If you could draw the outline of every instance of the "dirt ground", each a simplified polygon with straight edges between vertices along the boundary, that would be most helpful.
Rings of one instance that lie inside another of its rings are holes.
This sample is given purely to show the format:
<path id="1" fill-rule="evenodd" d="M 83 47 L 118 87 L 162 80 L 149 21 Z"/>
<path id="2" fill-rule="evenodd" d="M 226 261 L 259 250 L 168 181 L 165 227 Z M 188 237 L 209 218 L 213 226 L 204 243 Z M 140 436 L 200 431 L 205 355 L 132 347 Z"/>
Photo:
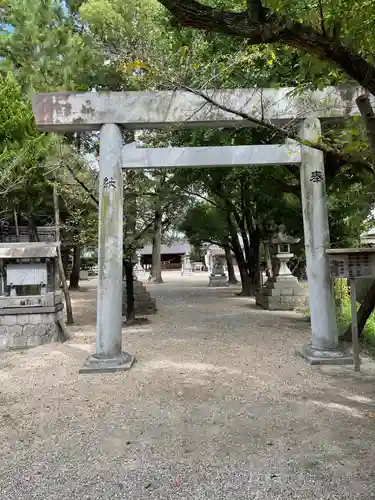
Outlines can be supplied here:
<path id="1" fill-rule="evenodd" d="M 41 346 L 30 350 L 0 354 L 0 498 L 23 500 L 175 499 L 204 500 L 250 499 L 285 500 L 375 499 L 375 363 L 365 358 L 361 374 L 354 374 L 352 367 L 311 367 L 294 355 L 294 346 L 309 341 L 309 326 L 297 313 L 271 312 L 258 309 L 251 299 L 235 297 L 236 287 L 216 289 L 207 287 L 207 273 L 181 277 L 179 273 L 167 272 L 163 285 L 146 285 L 157 300 L 158 313 L 145 325 L 123 328 L 123 348 L 136 355 L 137 361 L 131 372 L 107 375 L 79 375 L 78 370 L 89 352 L 95 349 L 95 281 L 85 282 L 81 291 L 72 293 L 76 323 L 71 329 L 72 337 L 67 343 Z"/>

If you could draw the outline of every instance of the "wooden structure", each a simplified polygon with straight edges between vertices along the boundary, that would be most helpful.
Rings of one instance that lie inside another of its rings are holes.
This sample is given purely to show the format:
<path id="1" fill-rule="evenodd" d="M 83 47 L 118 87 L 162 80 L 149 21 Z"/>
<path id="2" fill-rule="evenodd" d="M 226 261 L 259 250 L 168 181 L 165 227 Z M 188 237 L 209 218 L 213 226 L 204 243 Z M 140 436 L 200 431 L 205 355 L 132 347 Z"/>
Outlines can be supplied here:
<path id="1" fill-rule="evenodd" d="M 354 361 L 354 367 L 355 371 L 360 371 L 360 365 L 358 331 L 357 308 L 356 279 L 371 278 L 375 277 L 375 248 L 344 248 L 342 249 L 330 249 L 326 250 L 329 258 L 330 268 L 331 275 L 336 278 L 347 278 L 350 286 L 352 326 L 352 337 Z"/>

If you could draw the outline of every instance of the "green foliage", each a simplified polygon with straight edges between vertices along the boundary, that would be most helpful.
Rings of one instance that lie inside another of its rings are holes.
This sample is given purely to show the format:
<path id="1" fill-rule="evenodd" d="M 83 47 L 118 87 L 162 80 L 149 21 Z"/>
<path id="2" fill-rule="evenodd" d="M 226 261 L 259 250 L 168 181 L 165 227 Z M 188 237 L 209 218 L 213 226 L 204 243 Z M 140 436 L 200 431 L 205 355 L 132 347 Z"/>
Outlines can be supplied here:
<path id="1" fill-rule="evenodd" d="M 80 30 L 75 17 L 67 13 L 60 0 L 6 0 L 3 8 L 1 22 L 6 25 L 10 25 L 14 29 L 0 31 L 0 56 L 2 57 L 0 69 L 15 72 L 18 82 L 26 90 L 31 89 L 39 91 L 80 90 L 86 90 L 94 86 L 109 85 L 113 76 L 105 64 L 104 54 L 95 46 L 90 33 Z"/>
<path id="2" fill-rule="evenodd" d="M 54 169 L 51 160 L 55 151 L 56 143 L 54 137 L 42 134 L 36 129 L 29 99 L 23 93 L 13 77 L 9 74 L 5 76 L 0 75 L 0 184 L 0 190 L 2 195 L 2 215 L 8 211 L 21 208 L 28 214 L 35 203 L 32 196 L 42 184 L 45 188 L 45 176 Z"/>
<path id="3" fill-rule="evenodd" d="M 352 320 L 350 294 L 347 279 L 345 278 L 334 279 L 333 287 L 336 311 L 336 317 L 339 334 L 342 338 Z M 375 312 L 373 312 L 368 319 L 365 326 L 361 339 L 363 343 L 372 348 L 375 348 Z M 302 311 L 306 319 L 310 320 L 310 312 L 309 307 L 307 307 Z M 357 312 L 359 305 L 361 304 L 357 304 Z"/>
<path id="4" fill-rule="evenodd" d="M 110 85 L 106 87 L 114 90 L 146 88 L 155 84 L 152 68 L 156 65 L 162 42 L 162 36 L 159 26 L 154 19 L 155 14 L 161 11 L 159 4 L 154 0 L 148 0 L 140 2 L 136 0 L 129 0 L 125 3 L 121 0 L 89 0 L 81 4 L 79 11 L 79 20 L 91 35 L 91 42 L 105 57 L 105 64 L 107 68 L 115 77 Z M 167 55 L 164 51 L 163 61 L 166 61 Z"/>
<path id="5" fill-rule="evenodd" d="M 300 0 L 296 1 L 292 0 L 270 0 L 266 3 L 276 11 L 274 12 L 280 13 L 289 19 L 291 19 L 308 24 L 318 31 L 322 30 L 331 35 L 339 36 L 342 41 L 372 59 L 372 53 L 375 42 L 375 0 Z"/>
<path id="6" fill-rule="evenodd" d="M 170 18 L 156 0 L 150 0 L 140 3 L 135 0 L 125 3 L 121 0 L 88 0 L 80 6 L 80 20 L 87 26 L 96 44 L 108 55 L 109 63 L 118 73 L 118 88 L 148 89 L 169 88 L 183 84 L 198 88 L 278 87 L 297 84 L 298 88 L 319 87 L 347 82 L 347 77 L 335 68 L 297 50 L 281 45 L 263 45 L 251 46 L 237 39 L 171 25 Z M 247 217 L 246 225 L 260 228 L 265 235 L 275 223 L 284 222 L 290 232 L 302 237 L 302 228 L 298 169 L 252 167 L 251 169 L 226 169 L 177 173 L 177 181 L 180 187 L 200 195 L 205 194 L 228 213 L 228 203 L 233 207 L 229 210 L 232 216 Z M 368 216 L 373 202 L 373 186 L 367 176 L 342 166 L 327 164 L 327 180 L 333 246 L 352 245 L 358 241 L 362 221 Z M 279 142 L 276 137 L 260 131 L 246 129 L 241 131 L 212 130 L 176 131 L 154 134 L 146 140 L 147 145 L 206 146 Z M 365 137 L 360 141 L 360 122 L 350 121 L 343 127 L 331 126 L 325 129 L 325 141 L 336 149 L 367 154 Z M 316 2 L 307 8 L 305 0 L 296 2 L 271 0 L 270 6 L 277 12 L 287 12 L 290 19 L 303 20 L 319 27 L 320 5 Z M 325 29 L 332 30 L 336 19 L 352 8 L 348 2 L 337 4 L 322 0 Z M 210 4 L 221 8 L 242 9 L 243 1 L 227 2 L 212 0 Z M 363 21 L 363 15 L 356 12 L 353 18 L 357 26 L 351 30 L 358 33 Z M 146 213 L 150 206 L 146 197 L 143 202 Z M 342 34 L 349 33 L 348 29 L 344 21 Z"/>
<path id="7" fill-rule="evenodd" d="M 345 279 L 336 279 L 334 282 L 334 292 L 336 307 L 336 313 L 339 335 L 343 335 L 347 328 L 351 323 L 351 308 L 350 295 L 347 280 Z M 363 342 L 375 348 L 375 312 L 373 312 L 368 319 L 365 326 L 362 337 Z M 359 304 L 357 304 L 357 309 L 358 311 Z"/>
<path id="8" fill-rule="evenodd" d="M 191 245 L 199 248 L 206 243 L 215 244 L 219 246 L 228 245 L 229 237 L 228 227 L 223 212 L 216 207 L 206 203 L 197 203 L 188 209 L 183 220 L 179 226 L 179 230 L 185 233 L 187 236 Z"/>

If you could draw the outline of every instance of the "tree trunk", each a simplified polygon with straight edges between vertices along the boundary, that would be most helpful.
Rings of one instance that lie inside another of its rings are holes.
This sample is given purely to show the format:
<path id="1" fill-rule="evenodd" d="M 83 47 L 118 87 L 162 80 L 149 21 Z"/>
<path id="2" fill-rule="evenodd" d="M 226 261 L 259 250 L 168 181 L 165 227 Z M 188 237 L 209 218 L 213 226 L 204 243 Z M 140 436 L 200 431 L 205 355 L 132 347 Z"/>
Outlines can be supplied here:
<path id="1" fill-rule="evenodd" d="M 254 295 L 254 289 L 253 285 L 252 280 L 248 273 L 248 267 L 245 261 L 242 249 L 240 247 L 233 250 L 236 258 L 241 280 L 242 289 L 239 295 L 244 296 L 249 296 L 249 297 Z"/>
<path id="2" fill-rule="evenodd" d="M 246 262 L 244 258 L 243 252 L 241 248 L 233 251 L 235 255 L 241 276 L 242 290 L 240 295 L 247 296 L 255 296 L 256 292 L 260 286 L 260 270 L 259 247 L 255 241 L 255 248 L 252 249 L 251 262 Z"/>
<path id="3" fill-rule="evenodd" d="M 123 261 L 123 279 L 125 279 L 126 285 L 126 310 L 127 324 L 132 324 L 135 320 L 134 295 L 134 287 L 133 266 L 132 261 L 134 254 L 130 255 L 129 251 L 126 247 L 126 243 L 129 242 L 134 247 L 136 227 L 137 211 L 137 196 L 135 190 L 135 186 L 136 174 L 135 170 L 127 170 L 124 177 L 126 189 L 124 196 L 125 226 L 125 232 L 123 254 L 128 256 Z M 134 132 L 129 132 L 130 135 L 128 139 L 134 141 Z"/>
<path id="4" fill-rule="evenodd" d="M 71 269 L 70 280 L 69 289 L 74 290 L 78 290 L 79 288 L 80 264 L 81 266 L 81 249 L 77 244 L 74 248 L 73 258 L 72 271 Z"/>
<path id="5" fill-rule="evenodd" d="M 243 296 L 250 297 L 254 295 L 254 289 L 253 284 L 251 278 L 248 274 L 248 270 L 244 260 L 243 258 L 239 260 L 241 261 L 237 261 L 241 279 L 241 283 L 242 287 L 241 291 L 238 295 Z"/>
<path id="6" fill-rule="evenodd" d="M 245 258 L 247 262 L 250 262 L 251 258 L 251 247 L 252 243 L 253 242 L 249 241 L 248 233 L 247 233 L 245 228 L 243 227 L 240 228 L 240 232 L 242 239 L 243 243 L 244 251 Z"/>
<path id="7" fill-rule="evenodd" d="M 375 115 L 368 96 L 366 95 L 360 95 L 356 100 L 357 105 L 361 114 L 363 122 L 365 127 L 370 148 L 372 155 L 372 159 L 374 171 L 375 171 Z"/>
<path id="8" fill-rule="evenodd" d="M 29 241 L 32 242 L 38 242 L 39 240 L 37 232 L 37 228 L 35 223 L 32 217 L 31 217 L 29 218 L 28 219 L 28 231 Z"/>
<path id="9" fill-rule="evenodd" d="M 272 277 L 273 275 L 273 269 L 271 255 L 270 250 L 269 243 L 263 242 L 265 254 L 266 267 L 266 271 L 267 277 L 268 279 Z"/>
<path id="10" fill-rule="evenodd" d="M 16 240 L 18 243 L 20 238 L 19 230 L 18 219 L 18 215 L 16 209 L 14 209 L 14 216 L 15 226 L 16 236 Z"/>
<path id="11" fill-rule="evenodd" d="M 65 298 L 67 319 L 67 324 L 74 324 L 71 301 L 64 270 L 61 256 L 60 243 L 60 215 L 58 201 L 58 195 L 56 181 L 53 188 L 53 194 L 55 217 L 56 239 L 58 243 L 57 254 L 57 260 L 60 279 L 62 284 Z"/>
<path id="12" fill-rule="evenodd" d="M 232 255 L 229 247 L 224 247 L 225 255 L 227 264 L 228 272 L 228 283 L 231 284 L 237 284 L 238 282 L 237 277 L 236 279 L 234 268 Z"/>
<path id="13" fill-rule="evenodd" d="M 244 257 L 244 253 L 241 247 L 236 228 L 231 219 L 230 214 L 228 214 L 227 217 L 228 226 L 232 243 L 234 255 L 235 255 L 241 278 L 242 289 L 239 295 L 244 296 L 252 296 L 253 292 L 251 284 L 251 280 L 248 273 L 248 267 Z"/>
<path id="14" fill-rule="evenodd" d="M 64 275 L 67 277 L 68 275 L 69 259 L 70 255 L 70 248 L 65 246 L 61 248 L 62 263 L 63 262 Z"/>
<path id="15" fill-rule="evenodd" d="M 151 281 L 155 283 L 163 283 L 161 268 L 161 251 L 162 229 L 162 215 L 159 210 L 155 210 L 155 230 L 153 239 L 152 258 Z"/>
<path id="16" fill-rule="evenodd" d="M 261 240 L 259 231 L 256 230 L 250 233 L 250 259 L 248 263 L 248 274 L 251 281 L 252 287 L 251 286 L 252 291 L 251 295 L 254 296 L 259 289 L 261 285 L 261 279 L 260 256 L 260 246 Z"/>
<path id="17" fill-rule="evenodd" d="M 127 311 L 126 313 L 127 323 L 133 323 L 135 320 L 134 296 L 134 289 L 133 266 L 131 260 L 125 259 L 124 262 L 125 273 L 126 287 L 126 293 Z"/>
<path id="18" fill-rule="evenodd" d="M 358 322 L 358 334 L 359 338 L 362 335 L 365 325 L 375 306 L 375 281 L 374 281 L 367 293 L 361 304 L 357 314 Z M 351 328 L 351 324 L 350 324 L 344 334 L 344 339 L 351 342 L 352 335 Z"/>

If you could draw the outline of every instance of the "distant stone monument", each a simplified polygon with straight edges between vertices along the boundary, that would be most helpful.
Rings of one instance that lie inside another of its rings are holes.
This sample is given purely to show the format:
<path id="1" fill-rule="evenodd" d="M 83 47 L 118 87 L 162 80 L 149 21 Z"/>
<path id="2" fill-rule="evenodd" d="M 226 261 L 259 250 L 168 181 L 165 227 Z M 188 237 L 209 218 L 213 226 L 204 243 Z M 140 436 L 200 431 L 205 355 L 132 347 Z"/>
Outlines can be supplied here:
<path id="1" fill-rule="evenodd" d="M 209 278 L 209 286 L 213 287 L 217 287 L 228 286 L 228 278 L 224 268 L 225 262 L 225 252 L 221 253 L 216 253 L 212 255 L 212 260 L 213 264 Z"/>
<path id="2" fill-rule="evenodd" d="M 279 270 L 277 275 L 270 278 L 257 294 L 257 304 L 268 310 L 293 310 L 300 305 L 306 294 L 304 287 L 299 283 L 297 278 L 292 275 L 287 265 L 288 261 L 295 255 L 291 252 L 290 245 L 300 242 L 300 238 L 294 238 L 285 234 L 285 226 L 280 225 L 278 229 L 278 233 L 271 239 L 271 243 L 277 247 L 276 257 L 280 264 Z"/>
<path id="3" fill-rule="evenodd" d="M 185 254 L 183 257 L 181 271 L 181 275 L 184 276 L 190 276 L 194 273 L 193 272 L 189 254 Z"/>

